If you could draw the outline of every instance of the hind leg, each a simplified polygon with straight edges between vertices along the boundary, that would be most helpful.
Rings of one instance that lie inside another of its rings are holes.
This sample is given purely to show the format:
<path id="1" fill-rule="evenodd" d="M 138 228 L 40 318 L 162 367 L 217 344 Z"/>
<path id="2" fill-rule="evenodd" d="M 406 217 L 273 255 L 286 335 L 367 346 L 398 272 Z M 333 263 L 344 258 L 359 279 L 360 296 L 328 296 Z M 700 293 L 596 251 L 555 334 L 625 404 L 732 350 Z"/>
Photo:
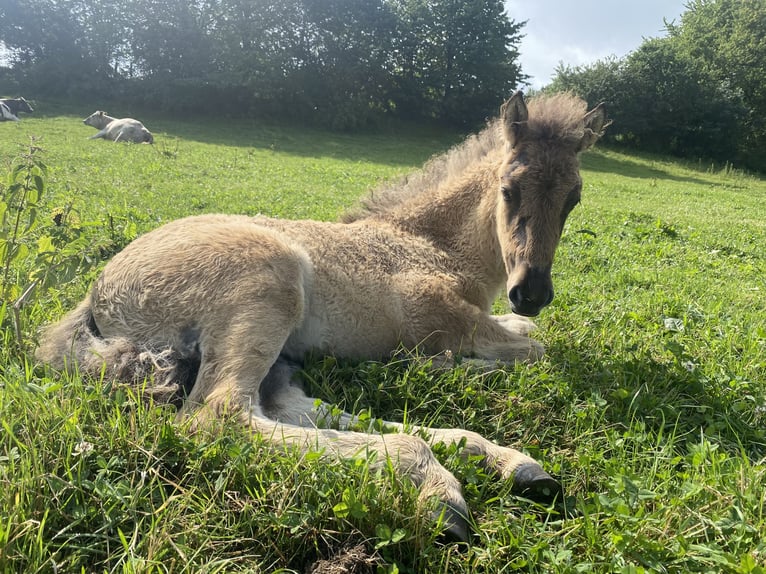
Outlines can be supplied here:
<path id="1" fill-rule="evenodd" d="M 419 500 L 422 507 L 443 523 L 449 536 L 459 540 L 468 540 L 468 510 L 458 480 L 437 461 L 426 442 L 419 437 L 403 434 L 376 435 L 345 430 L 321 429 L 311 426 L 316 420 L 316 413 L 311 411 L 313 400 L 283 376 L 294 371 L 276 357 L 260 385 L 255 384 L 256 378 L 248 379 L 251 373 L 261 374 L 268 361 L 262 356 L 239 363 L 244 370 L 241 377 L 233 370 L 218 367 L 214 364 L 202 364 L 195 388 L 207 389 L 207 393 L 193 390 L 185 410 L 197 425 L 223 412 L 236 412 L 241 421 L 277 447 L 287 445 L 303 451 L 321 452 L 327 460 L 372 456 L 372 467 L 381 467 L 389 460 L 398 473 L 408 477 L 419 489 Z M 218 365 L 227 365 L 226 359 L 214 361 Z M 352 422 L 352 415 L 344 415 L 348 423 Z M 202 407 L 192 410 L 193 406 L 202 403 Z"/>
<path id="2" fill-rule="evenodd" d="M 228 412 L 243 410 L 261 416 L 262 412 L 260 388 L 278 357 L 289 335 L 302 321 L 303 289 L 295 289 L 292 296 L 285 296 L 285 287 L 274 286 L 281 291 L 279 298 L 268 297 L 267 289 L 260 283 L 257 294 L 245 294 L 242 302 L 243 310 L 237 308 L 234 314 L 228 316 L 222 308 L 215 323 L 200 329 L 199 344 L 201 355 L 200 367 L 194 384 L 183 406 L 182 415 L 193 413 L 195 423 Z"/>
<path id="3" fill-rule="evenodd" d="M 502 479 L 512 480 L 516 492 L 537 500 L 549 502 L 562 492 L 560 484 L 541 468 L 537 461 L 517 450 L 497 445 L 477 433 L 462 429 L 442 429 L 384 421 L 383 425 L 386 430 L 422 435 L 431 444 L 463 444 L 461 455 L 465 458 L 478 456 L 483 467 L 498 474 Z M 307 396 L 301 386 L 293 377 L 300 368 L 279 359 L 270 371 L 261 390 L 261 406 L 270 418 L 293 425 L 302 426 L 319 426 L 329 422 L 342 428 L 354 427 L 360 424 L 355 416 L 345 412 L 337 413 L 329 404 Z M 369 433 L 374 429 L 368 428 Z"/>

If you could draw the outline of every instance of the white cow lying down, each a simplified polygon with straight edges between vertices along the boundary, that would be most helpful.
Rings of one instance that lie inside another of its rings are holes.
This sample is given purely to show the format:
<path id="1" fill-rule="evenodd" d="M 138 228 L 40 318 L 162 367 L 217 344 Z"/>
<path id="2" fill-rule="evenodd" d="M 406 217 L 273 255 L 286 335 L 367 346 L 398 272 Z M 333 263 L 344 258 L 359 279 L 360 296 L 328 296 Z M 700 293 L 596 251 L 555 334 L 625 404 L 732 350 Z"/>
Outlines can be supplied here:
<path id="1" fill-rule="evenodd" d="M 153 143 L 154 139 L 152 134 L 144 126 L 140 121 L 130 118 L 125 118 L 119 119 L 109 116 L 104 111 L 96 111 L 83 121 L 84 124 L 94 127 L 100 131 L 89 139 L 95 139 L 102 138 L 116 142 L 121 141 L 139 143 Z"/>

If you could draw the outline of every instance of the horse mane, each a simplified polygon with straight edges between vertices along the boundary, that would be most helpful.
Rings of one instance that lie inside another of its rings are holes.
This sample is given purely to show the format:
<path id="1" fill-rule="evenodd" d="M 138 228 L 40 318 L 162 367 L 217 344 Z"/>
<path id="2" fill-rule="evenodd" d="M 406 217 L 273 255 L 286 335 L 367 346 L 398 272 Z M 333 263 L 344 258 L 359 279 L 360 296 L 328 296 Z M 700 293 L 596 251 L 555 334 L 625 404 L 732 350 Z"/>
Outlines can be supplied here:
<path id="1" fill-rule="evenodd" d="M 455 145 L 444 153 L 432 156 L 420 169 L 384 183 L 370 191 L 368 195 L 361 200 L 358 205 L 342 215 L 342 221 L 347 223 L 381 214 L 386 212 L 410 198 L 430 189 L 435 189 L 444 182 L 460 174 L 471 165 L 485 157 L 504 142 L 499 119 L 494 119 L 479 133 L 471 135 L 462 142 Z"/>
<path id="2" fill-rule="evenodd" d="M 341 220 L 347 223 L 385 213 L 409 199 L 428 190 L 436 189 L 446 182 L 464 173 L 467 168 L 481 161 L 506 143 L 500 118 L 496 118 L 489 121 L 484 129 L 477 134 L 473 134 L 443 153 L 433 156 L 417 171 L 394 179 L 375 188 L 353 208 L 342 215 Z M 527 129 L 527 139 L 547 142 L 560 141 L 565 145 L 577 145 L 584 135 L 584 117 L 587 107 L 586 102 L 573 94 L 565 93 L 535 96 L 527 102 L 529 117 Z"/>

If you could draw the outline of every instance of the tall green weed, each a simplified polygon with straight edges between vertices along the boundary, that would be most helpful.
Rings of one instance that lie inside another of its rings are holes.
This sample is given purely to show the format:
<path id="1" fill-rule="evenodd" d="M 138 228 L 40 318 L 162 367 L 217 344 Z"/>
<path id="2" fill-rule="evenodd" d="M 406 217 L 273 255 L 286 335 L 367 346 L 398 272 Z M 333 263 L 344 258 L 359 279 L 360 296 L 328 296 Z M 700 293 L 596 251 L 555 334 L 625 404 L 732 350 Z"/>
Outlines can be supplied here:
<path id="1" fill-rule="evenodd" d="M 49 169 L 43 158 L 44 152 L 33 136 L 28 146 L 11 161 L 4 181 L 0 183 L 0 326 L 2 333 L 4 360 L 11 354 L 23 354 L 28 350 L 31 334 L 28 309 L 36 303 L 51 296 L 50 290 L 62 286 L 84 273 L 127 243 L 136 233 L 117 225 L 111 217 L 107 226 L 97 222 L 82 222 L 71 202 L 61 207 L 52 207 L 48 202 L 51 196 L 49 185 Z"/>

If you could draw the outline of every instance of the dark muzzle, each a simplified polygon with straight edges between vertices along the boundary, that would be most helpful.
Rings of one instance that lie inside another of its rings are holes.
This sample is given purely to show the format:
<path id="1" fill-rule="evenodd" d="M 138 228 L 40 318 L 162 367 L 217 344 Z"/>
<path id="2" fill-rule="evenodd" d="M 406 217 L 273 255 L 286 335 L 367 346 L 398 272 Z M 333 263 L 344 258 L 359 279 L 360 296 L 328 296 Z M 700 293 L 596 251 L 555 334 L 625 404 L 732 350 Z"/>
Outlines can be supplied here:
<path id="1" fill-rule="evenodd" d="M 525 316 L 536 316 L 546 306 L 551 303 L 554 297 L 554 292 L 549 269 L 533 268 L 528 268 L 520 275 L 517 280 L 509 289 L 508 296 L 513 313 Z"/>

